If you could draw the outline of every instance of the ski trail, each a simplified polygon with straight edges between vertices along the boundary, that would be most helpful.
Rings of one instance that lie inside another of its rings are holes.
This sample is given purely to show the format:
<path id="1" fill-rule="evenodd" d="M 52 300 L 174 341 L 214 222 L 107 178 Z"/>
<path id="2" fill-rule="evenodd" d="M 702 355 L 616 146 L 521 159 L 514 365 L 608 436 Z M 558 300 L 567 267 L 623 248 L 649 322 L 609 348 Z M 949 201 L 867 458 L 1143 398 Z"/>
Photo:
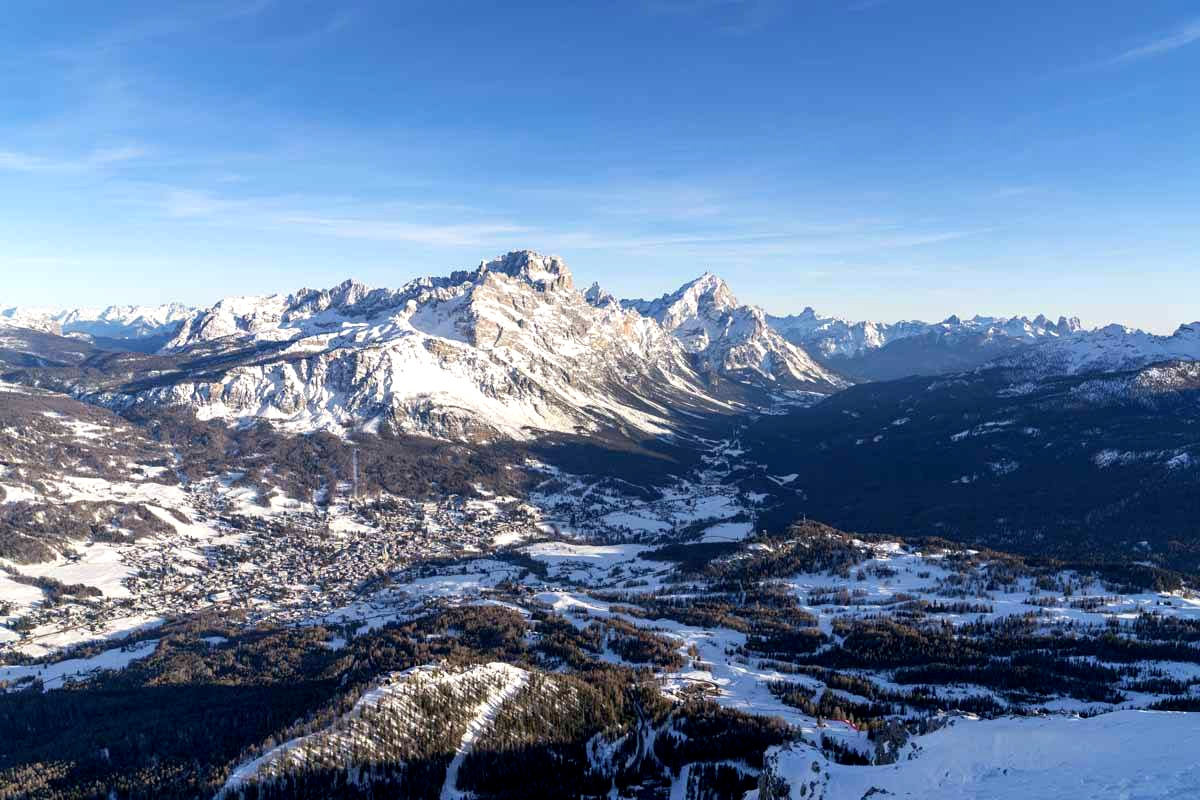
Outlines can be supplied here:
<path id="1" fill-rule="evenodd" d="M 673 782 L 670 792 L 670 800 L 685 800 L 687 794 L 687 790 L 692 764 L 685 764 L 681 769 L 679 777 Z"/>
<path id="2" fill-rule="evenodd" d="M 489 729 L 503 704 L 528 682 L 528 672 L 506 664 L 495 664 L 490 666 L 505 667 L 505 683 L 500 689 L 477 706 L 475 716 L 468 724 L 453 759 L 448 768 L 440 796 L 440 800 L 465 800 L 466 795 L 457 789 L 457 775 L 463 762 L 472 749 L 478 737 Z"/>

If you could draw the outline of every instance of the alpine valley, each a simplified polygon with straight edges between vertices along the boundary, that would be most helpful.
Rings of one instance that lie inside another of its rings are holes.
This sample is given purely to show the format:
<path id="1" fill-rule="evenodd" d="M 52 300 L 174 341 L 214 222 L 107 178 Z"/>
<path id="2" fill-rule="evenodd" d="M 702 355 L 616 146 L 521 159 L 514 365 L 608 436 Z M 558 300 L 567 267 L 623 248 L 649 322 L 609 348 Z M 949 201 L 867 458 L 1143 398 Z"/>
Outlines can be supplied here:
<path id="1" fill-rule="evenodd" d="M 1088 330 L 1074 317 L 949 317 L 939 323 L 848 321 L 805 310 L 781 317 L 744 303 L 711 272 L 658 299 L 617 299 L 598 284 L 581 290 L 562 258 L 520 250 L 460 271 L 379 289 L 353 282 L 262 297 L 230 296 L 210 307 L 0 308 L 0 798 L 662 798 L 666 800 L 860 800 L 864 798 L 1162 798 L 1199 795 L 1200 700 L 1200 322 L 1163 337 L 1114 325 Z"/>

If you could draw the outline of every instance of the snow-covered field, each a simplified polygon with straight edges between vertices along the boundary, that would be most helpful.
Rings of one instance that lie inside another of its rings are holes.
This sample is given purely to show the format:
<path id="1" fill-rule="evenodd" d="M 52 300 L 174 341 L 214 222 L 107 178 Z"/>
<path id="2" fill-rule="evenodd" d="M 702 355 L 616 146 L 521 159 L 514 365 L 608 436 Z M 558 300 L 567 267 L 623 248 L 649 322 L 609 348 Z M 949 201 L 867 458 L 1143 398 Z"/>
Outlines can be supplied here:
<path id="1" fill-rule="evenodd" d="M 80 681 L 102 670 L 120 670 L 135 661 L 151 655 L 158 645 L 158 640 L 148 640 L 126 647 L 109 649 L 91 657 L 67 659 L 47 664 L 0 666 L 0 682 L 20 685 L 32 679 L 40 679 L 44 690 L 60 689 L 67 681 Z"/>
<path id="2" fill-rule="evenodd" d="M 895 764 L 883 766 L 848 766 L 829 762 L 816 748 L 806 745 L 788 745 L 768 754 L 768 773 L 786 784 L 786 790 L 770 795 L 771 800 L 857 800 L 874 797 L 902 800 L 1086 800 L 1171 800 L 1200 797 L 1200 713 L 1121 711 L 1090 718 L 1059 716 L 982 720 L 969 717 L 956 718 L 939 730 L 910 741 Z M 747 800 L 760 800 L 757 791 Z"/>

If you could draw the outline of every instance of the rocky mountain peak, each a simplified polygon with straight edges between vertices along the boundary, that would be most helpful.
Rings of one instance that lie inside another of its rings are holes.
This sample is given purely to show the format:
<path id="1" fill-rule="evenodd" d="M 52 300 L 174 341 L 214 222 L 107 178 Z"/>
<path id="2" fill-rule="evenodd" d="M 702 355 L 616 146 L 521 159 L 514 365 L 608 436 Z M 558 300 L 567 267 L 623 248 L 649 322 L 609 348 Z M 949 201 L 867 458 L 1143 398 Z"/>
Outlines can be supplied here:
<path id="1" fill-rule="evenodd" d="M 290 314 L 313 314 L 332 309 L 347 310 L 361 302 L 371 291 L 366 285 L 352 279 L 348 279 L 329 289 L 318 290 L 303 288 L 288 297 L 286 303 Z"/>
<path id="2" fill-rule="evenodd" d="M 1060 335 L 1064 335 L 1077 332 L 1082 330 L 1082 324 L 1079 317 L 1071 317 L 1059 316 L 1057 323 L 1057 327 Z"/>
<path id="3" fill-rule="evenodd" d="M 1173 335 L 1179 337 L 1200 337 L 1200 321 L 1195 321 L 1185 324 L 1181 324 Z"/>
<path id="4" fill-rule="evenodd" d="M 700 276 L 686 283 L 674 292 L 665 294 L 654 300 L 633 299 L 621 301 L 623 306 L 637 311 L 644 316 L 654 318 L 669 330 L 675 331 L 690 321 L 699 318 L 714 320 L 740 307 L 736 297 L 726 282 L 714 274 L 707 271 Z"/>
<path id="5" fill-rule="evenodd" d="M 619 302 L 616 297 L 606 290 L 602 288 L 598 282 L 594 282 L 584 293 L 584 299 L 591 305 L 598 308 L 607 308 L 615 305 L 619 306 Z"/>
<path id="6" fill-rule="evenodd" d="M 702 275 L 686 284 L 676 293 L 678 300 L 686 303 L 695 308 L 707 308 L 719 311 L 725 311 L 737 308 L 740 304 L 731 289 L 725 281 L 711 272 L 706 271 Z"/>
<path id="7" fill-rule="evenodd" d="M 655 320 L 674 336 L 707 372 L 736 377 L 739 381 L 776 386 L 832 387 L 841 385 L 841 379 L 815 363 L 801 347 L 789 343 L 771 327 L 764 312 L 756 306 L 741 305 L 726 282 L 711 272 L 706 272 L 674 291 L 654 300 L 623 300 L 623 306 Z"/>
<path id="8" fill-rule="evenodd" d="M 545 256 L 530 250 L 511 251 L 498 258 L 480 264 L 478 274 L 484 278 L 488 273 L 500 274 L 526 281 L 540 291 L 548 291 L 574 288 L 573 276 L 564 260 L 557 256 Z"/>

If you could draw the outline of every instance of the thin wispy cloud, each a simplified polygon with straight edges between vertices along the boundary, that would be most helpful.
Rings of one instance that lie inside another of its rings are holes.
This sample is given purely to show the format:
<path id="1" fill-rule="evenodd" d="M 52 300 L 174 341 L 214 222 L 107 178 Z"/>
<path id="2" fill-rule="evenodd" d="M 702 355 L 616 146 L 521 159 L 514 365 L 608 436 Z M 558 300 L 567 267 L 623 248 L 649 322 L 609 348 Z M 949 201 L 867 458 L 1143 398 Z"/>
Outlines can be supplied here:
<path id="1" fill-rule="evenodd" d="M 190 6 L 163 4 L 164 12 L 120 21 L 106 28 L 100 28 L 91 37 L 53 44 L 40 52 L 63 64 L 73 66 L 89 78 L 102 67 L 110 68 L 139 47 L 167 40 L 178 39 L 223 26 L 245 25 L 272 8 L 276 0 L 259 0 L 241 1 L 220 0 Z"/>
<path id="2" fill-rule="evenodd" d="M 358 10 L 344 9 L 336 12 L 323 23 L 310 30 L 274 37 L 264 41 L 264 47 L 302 49 L 317 45 L 332 37 L 345 31 L 358 21 L 360 14 Z"/>
<path id="3" fill-rule="evenodd" d="M 723 192 L 707 184 L 693 184 L 677 181 L 643 181 L 619 181 L 603 187 L 582 187 L 572 186 L 536 187 L 514 186 L 507 191 L 520 197 L 560 204 L 567 203 L 584 205 L 588 214 L 622 217 L 636 217 L 681 220 L 697 220 L 729 214 L 728 199 Z"/>
<path id="4" fill-rule="evenodd" d="M 489 222 L 473 224 L 427 224 L 375 219 L 336 218 L 305 216 L 283 216 L 276 219 L 278 224 L 299 227 L 313 233 L 335 236 L 339 238 L 389 242 L 399 242 L 432 246 L 483 246 L 493 242 L 499 237 L 507 237 L 528 232 L 526 227 L 504 222 Z"/>
<path id="5" fill-rule="evenodd" d="M 81 172 L 111 167 L 139 159 L 147 155 L 147 150 L 138 146 L 124 146 L 120 147 L 94 150 L 79 157 L 71 158 L 48 157 L 43 155 L 11 150 L 0 150 L 0 170 L 33 173 L 58 173 Z"/>
<path id="6" fill-rule="evenodd" d="M 1200 41 L 1200 17 L 1190 21 L 1173 30 L 1143 44 L 1127 49 L 1108 61 L 1109 65 L 1121 65 L 1161 56 L 1196 43 Z"/>
<path id="7" fill-rule="evenodd" d="M 852 3 L 847 9 L 852 12 L 862 12 L 870 10 L 888 3 L 891 0 L 859 0 L 859 2 Z"/>
<path id="8" fill-rule="evenodd" d="M 747 34 L 761 31 L 786 7 L 782 0 L 651 0 L 645 4 L 646 10 L 653 14 L 665 16 L 703 18 L 713 18 L 718 24 L 719 30 L 733 34 Z"/>
<path id="9" fill-rule="evenodd" d="M 618 250 L 626 252 L 674 250 L 682 254 L 693 254 L 708 259 L 744 261 L 748 258 L 772 255 L 797 256 L 829 256 L 918 247 L 944 243 L 976 235 L 984 231 L 961 230 L 947 231 L 908 231 L 864 229 L 861 233 L 833 236 L 806 230 L 781 230 L 758 232 L 732 232 L 721 234 L 680 235 L 652 237 L 625 236 L 608 233 L 565 233 L 558 236 L 543 235 L 558 247 L 568 250 Z"/>
<path id="10" fill-rule="evenodd" d="M 249 2 L 220 2 L 206 3 L 172 14 L 144 19 L 115 28 L 94 42 L 92 46 L 102 49 L 122 48 L 134 44 L 184 33 L 211 25 L 245 20 L 261 15 L 274 5 L 274 0 L 249 0 Z"/>
<path id="11" fill-rule="evenodd" d="M 1018 185 L 1003 187 L 990 192 L 984 195 L 984 199 L 991 200 L 1002 200 L 1023 197 L 1040 193 L 1044 191 L 1044 187 L 1034 184 L 1027 185 Z"/>
<path id="12" fill-rule="evenodd" d="M 169 217 L 179 219 L 208 218 L 234 211 L 239 207 L 238 203 L 220 198 L 208 192 L 188 189 L 170 189 L 164 200 L 164 210 Z"/>
<path id="13" fill-rule="evenodd" d="M 592 211 L 612 200 L 608 192 L 591 189 L 592 204 L 579 207 L 579 217 L 605 223 L 584 230 L 567 225 L 526 224 L 473 208 L 390 199 L 365 202 L 352 198 L 285 196 L 240 197 L 185 187 L 150 187 L 159 193 L 159 210 L 168 219 L 262 232 L 286 232 L 290 235 L 433 247 L 471 247 L 486 252 L 529 246 L 546 248 L 554 252 L 598 251 L 712 258 L 726 261 L 767 256 L 805 255 L 826 256 L 922 247 L 950 242 L 983 233 L 976 229 L 939 229 L 936 223 L 855 218 L 814 221 L 806 224 L 779 218 L 747 219 L 725 218 L 717 230 L 711 224 L 695 230 L 694 220 L 680 220 L 670 203 L 658 213 L 632 218 Z M 626 196 L 631 205 L 644 208 L 653 204 L 639 203 L 635 194 Z"/>
<path id="14" fill-rule="evenodd" d="M 709 13 L 715 10 L 741 6 L 745 0 L 653 0 L 646 4 L 647 9 L 653 13 L 688 16 Z"/>
<path id="15" fill-rule="evenodd" d="M 465 204 L 425 198 L 416 199 L 390 198 L 367 201 L 352 195 L 268 194 L 244 194 L 239 191 L 244 184 L 253 184 L 254 180 L 246 175 L 221 173 L 210 180 L 224 188 L 220 191 L 210 188 L 150 183 L 132 184 L 128 196 L 130 200 L 156 209 L 168 217 L 205 219 L 217 223 L 254 223 L 288 221 L 295 219 L 356 220 L 386 221 L 441 216 L 461 221 L 466 218 L 476 221 L 487 216 L 486 210 Z"/>
<path id="16" fill-rule="evenodd" d="M 95 150 L 86 157 L 85 162 L 88 166 L 95 167 L 106 166 L 140 159 L 148 155 L 148 151 L 144 148 L 139 146 L 125 146 L 113 148 Z"/>
<path id="17" fill-rule="evenodd" d="M 67 266 L 75 266 L 86 263 L 77 258 L 57 256 L 5 256 L 0 259 L 0 265 L 25 269 L 43 269 Z"/>

